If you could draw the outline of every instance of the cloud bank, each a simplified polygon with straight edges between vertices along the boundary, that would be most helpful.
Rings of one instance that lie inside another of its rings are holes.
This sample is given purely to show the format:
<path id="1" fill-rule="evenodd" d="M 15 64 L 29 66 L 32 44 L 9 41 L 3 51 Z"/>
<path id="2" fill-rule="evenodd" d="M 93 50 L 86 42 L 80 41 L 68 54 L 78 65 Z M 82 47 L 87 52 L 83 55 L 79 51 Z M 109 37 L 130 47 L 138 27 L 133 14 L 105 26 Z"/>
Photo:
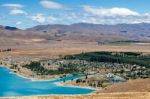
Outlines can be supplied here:
<path id="1" fill-rule="evenodd" d="M 33 23 L 34 25 L 43 24 L 68 24 L 84 22 L 85 23 L 104 24 L 120 24 L 124 23 L 128 24 L 141 23 L 150 23 L 150 14 L 149 12 L 141 13 L 128 8 L 123 7 L 119 7 L 115 6 L 110 8 L 104 7 L 95 6 L 87 5 L 80 5 L 73 7 L 69 7 L 66 5 L 64 5 L 53 0 L 39 0 L 38 3 L 39 8 L 37 9 L 41 9 L 42 7 L 42 10 L 37 11 L 36 9 L 30 12 L 26 12 L 30 10 L 24 5 L 15 3 L 10 3 L 2 4 L 1 6 L 6 8 L 6 10 L 8 10 L 10 15 L 16 16 L 16 24 L 19 25 L 24 24 L 23 22 L 29 21 L 29 23 Z M 22 20 L 17 20 L 18 15 L 20 18 L 20 15 Z M 5 17 L 9 16 L 10 17 L 12 16 L 7 15 Z"/>

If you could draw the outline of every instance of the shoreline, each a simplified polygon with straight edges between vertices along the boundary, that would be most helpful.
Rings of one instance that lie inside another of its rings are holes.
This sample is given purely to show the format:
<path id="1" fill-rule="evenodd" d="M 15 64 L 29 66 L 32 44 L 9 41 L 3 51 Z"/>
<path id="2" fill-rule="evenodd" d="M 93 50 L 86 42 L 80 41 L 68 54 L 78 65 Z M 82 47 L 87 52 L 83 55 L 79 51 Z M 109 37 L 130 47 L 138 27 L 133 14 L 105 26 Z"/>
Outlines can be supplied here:
<path id="1" fill-rule="evenodd" d="M 90 89 L 95 91 L 93 92 L 100 90 L 100 89 L 90 87 L 86 86 L 78 86 L 70 85 L 66 86 L 68 85 L 63 85 L 62 82 L 55 82 L 57 83 L 53 83 L 58 86 L 67 87 L 79 88 Z"/>
<path id="2" fill-rule="evenodd" d="M 46 80 L 37 78 L 28 77 L 24 75 L 18 74 L 20 73 L 15 72 L 7 66 L 0 65 L 0 67 L 8 69 L 10 72 L 8 73 L 14 74 L 22 78 L 33 81 L 33 82 L 36 81 L 50 81 L 57 80 L 54 78 L 55 79 L 51 79 L 47 80 L 49 79 Z"/>

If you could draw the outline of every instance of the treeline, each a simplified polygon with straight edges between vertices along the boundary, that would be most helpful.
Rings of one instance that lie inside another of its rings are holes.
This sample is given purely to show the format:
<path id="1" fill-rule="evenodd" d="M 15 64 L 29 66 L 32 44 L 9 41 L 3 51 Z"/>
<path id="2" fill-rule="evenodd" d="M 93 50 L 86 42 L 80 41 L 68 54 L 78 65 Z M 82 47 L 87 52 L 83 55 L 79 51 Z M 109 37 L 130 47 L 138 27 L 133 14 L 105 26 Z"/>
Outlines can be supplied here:
<path id="1" fill-rule="evenodd" d="M 10 48 L 6 49 L 0 49 L 0 52 L 8 52 L 13 50 Z"/>
<path id="2" fill-rule="evenodd" d="M 129 52 L 119 52 L 121 53 L 117 52 L 91 52 L 87 53 L 83 53 L 74 55 L 67 55 L 63 58 L 68 59 L 76 59 L 89 61 L 104 62 L 119 63 L 125 63 L 134 65 L 134 64 L 142 66 L 146 66 L 146 67 L 150 68 L 150 56 L 143 56 L 139 53 Z"/>
<path id="3" fill-rule="evenodd" d="M 57 69 L 59 70 L 50 70 L 46 69 L 42 66 L 41 66 L 40 62 L 30 62 L 32 63 L 22 66 L 24 67 L 31 70 L 32 71 L 33 71 L 39 75 L 52 75 L 63 74 L 67 74 L 71 73 L 72 74 L 76 74 L 77 72 L 76 66 L 73 64 L 63 65 L 59 66 L 61 67 Z"/>
<path id="4" fill-rule="evenodd" d="M 56 70 L 48 70 L 41 66 L 40 62 L 31 62 L 31 63 L 24 66 L 22 67 L 24 67 L 31 70 L 31 71 L 35 71 L 34 72 L 38 74 L 36 75 L 50 75 L 48 74 L 52 75 L 56 74 L 60 74 L 60 72 Z"/>
<path id="5" fill-rule="evenodd" d="M 105 44 L 125 44 L 138 43 L 148 43 L 145 41 L 141 41 L 131 40 L 128 40 L 124 41 L 104 41 L 106 42 L 97 41 L 98 45 Z"/>

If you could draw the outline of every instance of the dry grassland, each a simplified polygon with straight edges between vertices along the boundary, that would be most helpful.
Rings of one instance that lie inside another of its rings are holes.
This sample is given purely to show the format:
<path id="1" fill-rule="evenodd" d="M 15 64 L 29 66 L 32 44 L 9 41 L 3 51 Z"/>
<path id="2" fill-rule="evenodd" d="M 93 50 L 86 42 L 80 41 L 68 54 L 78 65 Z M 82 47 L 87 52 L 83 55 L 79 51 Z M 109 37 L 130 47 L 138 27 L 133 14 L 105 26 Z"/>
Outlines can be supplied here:
<path id="1" fill-rule="evenodd" d="M 5 99 L 150 99 L 150 93 L 111 93 L 105 94 L 107 93 L 102 93 L 100 94 L 86 95 L 70 96 L 53 96 L 55 95 L 49 96 L 36 96 L 22 97 L 7 98 L 2 98 Z"/>
<path id="2" fill-rule="evenodd" d="M 44 43 L 34 43 L 25 45 L 15 46 L 0 46 L 1 49 L 5 47 L 6 48 L 12 48 L 13 50 L 12 52 L 6 53 L 1 53 L 1 55 L 5 55 L 20 56 L 41 56 L 56 57 L 60 55 L 74 54 L 84 52 L 101 51 L 110 51 L 127 52 L 143 52 L 150 53 L 150 45 L 136 45 L 138 44 L 132 45 L 97 45 L 94 41 L 93 43 L 89 42 L 73 42 L 66 41 L 62 42 Z"/>

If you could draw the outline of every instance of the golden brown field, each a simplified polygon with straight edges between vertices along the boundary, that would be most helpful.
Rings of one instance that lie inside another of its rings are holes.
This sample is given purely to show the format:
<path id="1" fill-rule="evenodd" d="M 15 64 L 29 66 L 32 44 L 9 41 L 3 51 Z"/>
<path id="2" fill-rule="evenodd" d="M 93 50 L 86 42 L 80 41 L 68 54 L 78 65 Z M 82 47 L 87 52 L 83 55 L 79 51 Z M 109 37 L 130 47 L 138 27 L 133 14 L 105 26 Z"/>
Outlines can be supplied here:
<path id="1" fill-rule="evenodd" d="M 150 93 L 112 93 L 104 94 L 106 93 L 102 93 L 100 94 L 85 95 L 71 96 L 53 96 L 55 95 L 49 96 L 40 96 L 26 97 L 21 97 L 7 98 L 1 98 L 4 99 L 150 99 Z"/>
<path id="2" fill-rule="evenodd" d="M 115 84 L 107 87 L 105 89 L 101 90 L 98 92 L 97 91 L 98 95 L 100 93 L 110 93 L 125 92 L 150 92 L 150 78 L 146 78 L 148 79 L 143 79 L 129 80 L 128 82 Z"/>
<path id="3" fill-rule="evenodd" d="M 6 53 L 1 53 L 1 55 L 5 55 L 20 56 L 45 56 L 53 58 L 57 57 L 61 55 L 74 54 L 84 52 L 101 51 L 110 51 L 127 52 L 143 52 L 150 53 L 150 44 L 138 44 L 120 45 L 99 45 L 95 42 L 83 42 L 67 41 L 55 42 L 57 41 L 51 42 L 29 42 L 28 40 L 28 43 L 24 43 L 20 45 L 17 45 L 13 44 L 8 46 L 7 44 L 0 46 L 0 49 L 8 48 L 12 48 L 13 49 L 12 52 Z"/>

